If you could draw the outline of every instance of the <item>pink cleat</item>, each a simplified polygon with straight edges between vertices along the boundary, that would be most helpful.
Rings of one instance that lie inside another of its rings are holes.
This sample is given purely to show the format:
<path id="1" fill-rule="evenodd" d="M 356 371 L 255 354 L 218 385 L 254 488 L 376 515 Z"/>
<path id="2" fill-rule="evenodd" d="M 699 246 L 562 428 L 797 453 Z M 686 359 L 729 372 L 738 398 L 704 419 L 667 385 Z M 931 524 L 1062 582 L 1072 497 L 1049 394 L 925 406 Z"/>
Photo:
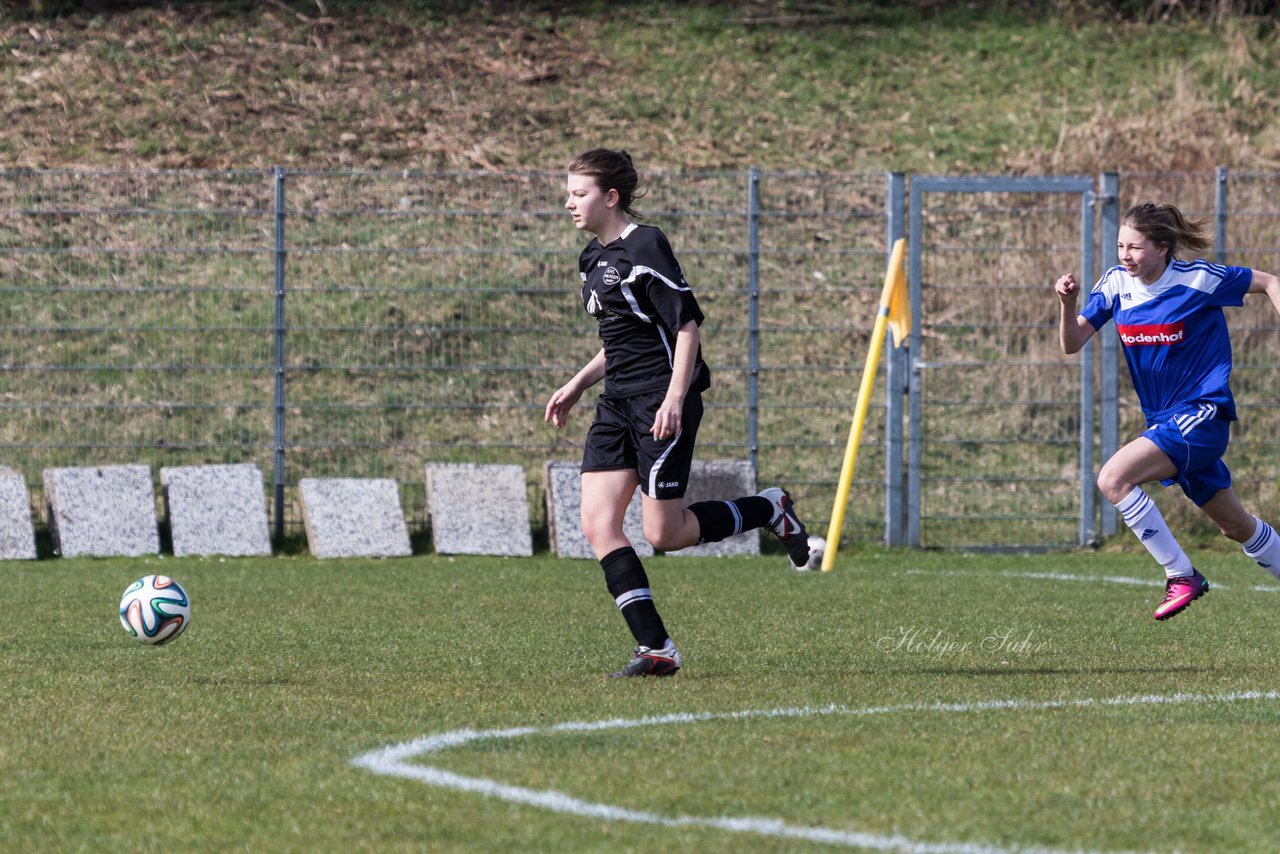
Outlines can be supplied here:
<path id="1" fill-rule="evenodd" d="M 1193 601 L 1208 592 L 1210 586 L 1206 578 L 1193 568 L 1193 574 L 1187 577 L 1169 578 L 1167 582 L 1165 598 L 1154 613 L 1154 619 L 1160 621 L 1173 617 L 1190 606 Z"/>

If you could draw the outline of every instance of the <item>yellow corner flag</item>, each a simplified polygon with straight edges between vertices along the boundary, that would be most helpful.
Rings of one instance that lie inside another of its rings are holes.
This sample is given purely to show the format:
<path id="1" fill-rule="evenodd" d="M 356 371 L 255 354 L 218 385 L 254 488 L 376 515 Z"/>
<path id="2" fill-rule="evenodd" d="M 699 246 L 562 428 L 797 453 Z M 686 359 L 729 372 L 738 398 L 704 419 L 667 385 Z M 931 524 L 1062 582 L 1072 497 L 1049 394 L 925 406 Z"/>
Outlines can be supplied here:
<path id="1" fill-rule="evenodd" d="M 904 238 L 899 238 L 894 244 L 881 298 L 881 312 L 885 311 L 885 292 L 888 292 L 887 317 L 888 326 L 892 334 L 894 349 L 899 348 L 911 332 L 912 324 L 909 289 L 902 263 L 906 245 Z"/>
<path id="2" fill-rule="evenodd" d="M 823 573 L 833 569 L 859 445 L 887 326 L 891 329 L 895 348 L 899 347 L 910 332 L 912 322 L 907 281 L 903 270 L 906 242 L 904 238 L 899 238 L 894 243 L 885 277 L 877 315 L 872 334 L 844 457 L 827 537 L 827 544 L 821 566 Z"/>

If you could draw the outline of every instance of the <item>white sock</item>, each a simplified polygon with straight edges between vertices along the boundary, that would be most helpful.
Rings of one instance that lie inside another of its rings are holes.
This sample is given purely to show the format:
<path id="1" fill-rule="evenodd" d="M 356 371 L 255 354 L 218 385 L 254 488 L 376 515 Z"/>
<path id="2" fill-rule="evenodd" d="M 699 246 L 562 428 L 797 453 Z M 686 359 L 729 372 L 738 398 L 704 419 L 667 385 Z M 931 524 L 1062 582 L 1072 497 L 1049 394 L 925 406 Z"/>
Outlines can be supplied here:
<path id="1" fill-rule="evenodd" d="M 1125 522 L 1155 559 L 1162 565 L 1168 578 L 1192 576 L 1194 569 L 1189 558 L 1173 536 L 1157 506 L 1141 488 L 1136 487 L 1122 501 L 1115 505 Z"/>
<path id="2" fill-rule="evenodd" d="M 1261 567 L 1280 580 L 1280 539 L 1273 528 L 1261 519 L 1254 517 L 1257 524 L 1254 534 L 1242 547 L 1245 554 L 1251 558 Z"/>

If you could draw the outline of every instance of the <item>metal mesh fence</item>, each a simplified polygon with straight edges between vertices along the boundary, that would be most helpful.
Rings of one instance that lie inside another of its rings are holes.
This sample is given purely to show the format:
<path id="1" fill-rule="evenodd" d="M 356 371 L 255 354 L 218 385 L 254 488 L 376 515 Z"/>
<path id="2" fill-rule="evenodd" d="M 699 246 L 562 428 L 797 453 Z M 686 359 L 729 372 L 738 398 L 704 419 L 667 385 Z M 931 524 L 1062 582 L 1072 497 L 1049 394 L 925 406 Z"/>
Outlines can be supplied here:
<path id="1" fill-rule="evenodd" d="M 268 184 L 262 174 L 4 172 L 0 174 L 0 360 L 5 386 L 0 405 L 0 462 L 22 470 L 32 491 L 36 514 L 43 519 L 41 472 L 46 467 L 142 462 L 157 466 L 230 460 L 256 462 L 270 471 L 272 428 L 272 306 Z"/>
<path id="2" fill-rule="evenodd" d="M 412 530 L 425 530 L 423 465 L 432 462 L 518 463 L 526 468 L 536 526 L 543 525 L 542 470 L 546 460 L 577 460 L 594 401 L 585 397 L 562 432 L 542 423 L 543 403 L 600 345 L 578 297 L 576 258 L 584 242 L 563 211 L 563 175 L 382 172 L 0 172 L 0 366 L 6 383 L 0 401 L 0 463 L 22 470 L 43 524 L 42 470 L 54 466 L 142 463 L 163 466 L 253 461 L 284 498 L 272 516 L 289 535 L 302 532 L 295 487 L 302 477 L 390 477 L 398 480 Z M 707 317 L 702 342 L 714 375 L 698 446 L 700 458 L 754 461 L 760 484 L 786 483 L 819 533 L 825 531 L 879 296 L 895 201 L 886 175 L 751 172 L 652 175 L 640 209 L 668 234 Z M 1078 269 L 1081 224 L 1068 197 L 987 189 L 965 197 L 940 195 L 922 202 L 920 384 L 922 545 L 988 547 L 1069 545 L 1080 522 L 1080 435 L 1081 365 L 1058 354 L 1050 283 L 1063 268 Z M 1122 175 L 1121 204 L 1149 196 L 1217 222 L 1227 262 L 1280 270 L 1279 175 Z M 1276 410 L 1280 386 L 1276 316 L 1253 302 L 1229 314 L 1236 348 L 1235 386 L 1242 414 L 1228 460 L 1249 506 L 1275 509 Z M 845 540 L 880 541 L 885 534 L 887 437 L 883 361 L 845 517 Z M 1121 436 L 1133 436 L 1136 405 L 1122 376 Z M 1099 266 L 1111 264 L 1112 247 L 1100 246 Z"/>
<path id="3" fill-rule="evenodd" d="M 535 519 L 541 524 L 542 465 L 548 459 L 578 460 L 593 401 L 584 397 L 569 427 L 559 433 L 541 422 L 545 398 L 599 349 L 592 319 L 580 309 L 575 262 L 583 242 L 564 214 L 562 174 L 291 173 L 249 172 L 103 173 L 0 171 L 0 284 L 6 296 L 0 327 L 0 361 L 7 379 L 1 462 L 20 468 L 32 490 L 35 514 L 43 523 L 42 470 L 54 466 L 138 463 L 160 466 L 257 462 L 270 492 L 278 459 L 284 501 L 277 518 L 286 534 L 302 530 L 295 486 L 302 477 L 391 477 L 400 482 L 411 527 L 424 528 L 423 464 L 430 462 L 518 463 L 526 467 Z M 666 229 L 708 318 L 702 340 L 715 377 L 699 442 L 700 458 L 753 459 L 762 483 L 786 482 L 817 515 L 828 512 L 859 364 L 865 350 L 883 258 L 884 176 L 759 176 L 737 173 L 653 176 L 643 206 L 650 221 Z M 847 528 L 854 537 L 879 538 L 877 456 L 869 452 Z"/>
<path id="4" fill-rule="evenodd" d="M 1082 248 L 1093 236 L 1082 234 L 1082 195 L 1089 186 L 1053 189 L 1046 182 L 972 179 L 956 182 L 941 179 L 918 182 L 911 199 L 920 295 L 917 361 L 919 412 L 912 466 L 920 531 L 912 539 L 921 545 L 975 548 L 1018 548 L 1074 545 L 1079 539 L 1081 508 L 1081 368 L 1079 359 L 1066 359 L 1058 348 L 1056 303 L 1049 285 L 1065 270 L 1081 272 Z"/>
<path id="5" fill-rule="evenodd" d="M 423 466 L 427 462 L 527 463 L 532 484 L 540 482 L 539 462 L 556 452 L 554 435 L 541 424 L 539 399 L 556 379 L 561 366 L 587 350 L 585 325 L 571 313 L 576 252 L 557 210 L 558 187 L 545 176 L 299 173 L 288 176 L 285 191 L 287 266 L 286 420 L 286 486 L 304 477 L 390 477 L 400 482 L 410 524 L 424 523 Z M 285 523 L 295 527 L 301 514 L 290 504 Z"/>
<path id="6" fill-rule="evenodd" d="M 887 191 L 884 176 L 767 175 L 762 181 L 760 229 L 759 478 L 762 484 L 784 483 L 792 487 L 816 533 L 825 534 L 835 496 L 837 480 L 876 313 L 886 264 Z M 869 408 L 843 526 L 844 537 L 852 540 L 878 542 L 883 538 L 885 505 L 884 389 L 882 361 L 873 402 Z"/>

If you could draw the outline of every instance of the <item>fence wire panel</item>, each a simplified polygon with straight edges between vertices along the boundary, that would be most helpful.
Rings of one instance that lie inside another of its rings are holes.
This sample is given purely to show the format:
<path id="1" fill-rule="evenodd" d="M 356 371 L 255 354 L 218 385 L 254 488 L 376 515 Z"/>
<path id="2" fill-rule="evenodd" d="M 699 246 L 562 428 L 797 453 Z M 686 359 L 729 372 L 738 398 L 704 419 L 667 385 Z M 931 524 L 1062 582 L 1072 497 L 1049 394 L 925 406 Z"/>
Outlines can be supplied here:
<path id="1" fill-rule="evenodd" d="M 581 309 L 576 260 L 589 235 L 577 233 L 564 209 L 564 175 L 421 175 L 290 173 L 286 186 L 288 317 L 286 373 L 287 495 L 301 477 L 334 476 L 392 477 L 399 481 L 411 525 L 425 525 L 422 464 L 452 461 L 520 464 L 526 469 L 535 524 L 543 524 L 543 464 L 550 460 L 578 461 L 599 388 L 584 396 L 562 432 L 542 423 L 546 398 L 599 350 L 595 321 Z M 798 501 L 816 488 L 810 513 L 827 515 L 840 459 L 811 452 L 844 437 L 838 421 L 852 406 L 847 368 L 848 318 L 833 328 L 829 295 L 850 292 L 857 259 L 870 257 L 873 271 L 880 263 L 882 225 L 862 210 L 866 191 L 834 190 L 839 182 L 781 178 L 765 193 L 773 210 L 759 217 L 762 266 L 758 281 L 751 279 L 751 186 L 748 174 L 652 175 L 640 207 L 647 221 L 665 230 L 707 317 L 701 340 L 714 376 L 698 441 L 700 459 L 752 459 L 757 452 L 761 482 L 794 484 Z M 760 293 L 759 356 L 753 365 L 751 301 Z M 875 455 L 870 455 L 865 495 L 879 496 Z M 880 516 L 872 502 L 860 516 L 862 526 L 875 528 Z M 296 529 L 299 511 L 289 503 L 286 524 Z M 753 403 L 752 380 L 758 379 L 759 404 Z M 868 325 L 874 317 L 874 301 L 864 313 Z M 758 448 L 750 439 L 760 423 Z"/>
<path id="2" fill-rule="evenodd" d="M 748 242 L 749 185 L 745 173 L 691 175 L 662 175 L 649 178 L 646 195 L 637 203 L 647 223 L 661 228 L 668 235 L 674 252 L 706 318 L 700 330 L 704 357 L 712 371 L 712 386 L 704 395 L 704 417 L 698 432 L 696 458 L 703 461 L 715 459 L 749 460 L 748 323 L 750 296 Z M 599 347 L 595 321 L 581 312 L 580 302 L 576 306 L 594 349 Z M 577 236 L 578 244 L 585 243 L 586 234 Z"/>
<path id="3" fill-rule="evenodd" d="M 592 355 L 576 285 L 577 240 L 561 208 L 561 184 L 544 175 L 290 173 L 286 179 L 287 303 L 286 388 L 287 486 L 305 477 L 384 477 L 398 480 L 410 525 L 421 528 L 425 522 L 424 464 L 460 462 L 525 465 L 531 488 L 542 486 L 541 460 L 573 455 L 541 417 L 544 399 Z M 292 502 L 286 511 L 287 525 L 295 529 L 300 518 Z"/>
<path id="4" fill-rule="evenodd" d="M 921 233 L 915 235 L 921 259 L 921 348 L 917 358 L 923 451 L 920 458 L 920 545 L 977 548 L 1067 547 L 1076 544 L 1080 517 L 1080 362 L 1062 355 L 1058 342 L 1053 281 L 1066 270 L 1081 271 L 1080 195 L 1006 192 L 925 192 L 921 197 Z"/>
<path id="5" fill-rule="evenodd" d="M 0 405 L 0 462 L 24 473 L 38 521 L 46 521 L 41 471 L 50 467 L 140 463 L 159 466 L 255 461 L 268 474 L 272 460 L 272 300 L 270 288 L 271 234 L 269 176 L 260 173 L 97 173 L 0 171 L 0 362 L 6 385 Z"/>
<path id="6" fill-rule="evenodd" d="M 515 463 L 525 468 L 536 531 L 544 527 L 543 465 L 548 460 L 577 461 L 599 388 L 586 395 L 562 432 L 542 423 L 544 401 L 598 350 L 596 323 L 582 309 L 575 261 L 588 236 L 575 231 L 564 209 L 564 176 L 558 173 L 264 172 L 92 172 L 0 170 L 0 370 L 4 371 L 0 462 L 24 473 L 37 522 L 46 524 L 41 472 L 48 467 L 138 463 L 161 466 L 254 462 L 283 497 L 280 532 L 303 532 L 295 485 L 304 477 L 386 477 L 398 480 L 412 531 L 426 530 L 423 465 L 433 462 Z M 699 458 L 754 462 L 760 485 L 786 484 L 816 532 L 825 532 L 884 277 L 888 230 L 901 227 L 899 192 L 881 175 L 750 172 L 653 175 L 639 206 L 648 221 L 665 229 L 708 318 L 701 333 L 714 378 L 699 439 Z M 1079 195 L 989 191 L 926 194 L 920 211 L 923 297 L 917 365 L 924 441 L 921 545 L 984 548 L 1073 546 L 1080 513 L 1081 362 L 1058 353 L 1053 279 L 1081 265 Z M 1242 413 L 1228 457 L 1245 504 L 1273 517 L 1280 506 L 1274 467 L 1280 440 L 1280 322 L 1262 297 L 1228 313 L 1235 345 L 1234 385 Z M 1121 176 L 1121 207 L 1143 198 L 1170 200 L 1213 223 L 1225 262 L 1280 271 L 1280 175 L 1213 173 Z M 880 542 L 886 531 L 885 361 L 881 360 L 845 517 L 845 540 Z M 1121 435 L 1141 430 L 1141 416 L 1122 376 Z M 1114 247 L 1101 247 L 1100 266 L 1112 264 Z"/>
<path id="7" fill-rule="evenodd" d="M 782 483 L 792 490 L 813 533 L 826 534 L 886 270 L 886 181 L 884 175 L 775 175 L 762 177 L 760 218 L 759 453 L 758 476 L 762 486 Z M 860 445 L 842 531 L 845 542 L 882 542 L 884 535 L 885 499 L 885 359 L 881 359 Z"/>
<path id="8" fill-rule="evenodd" d="M 577 460 L 599 388 L 583 399 L 569 427 L 559 433 L 541 422 L 545 398 L 584 364 L 599 346 L 594 322 L 579 304 L 576 258 L 585 241 L 564 212 L 564 175 L 284 172 L 81 173 L 0 172 L 0 284 L 6 294 L 0 341 L 6 388 L 2 461 L 22 469 L 43 524 L 42 469 L 53 466 L 147 463 L 157 472 L 162 465 L 256 462 L 270 482 L 279 453 L 284 532 L 302 532 L 296 485 L 304 477 L 391 477 L 399 481 L 411 526 L 424 527 L 423 465 L 430 462 L 518 463 L 526 468 L 536 524 L 543 524 L 542 466 L 548 460 Z M 761 483 L 786 482 L 820 526 L 828 512 L 883 260 L 881 177 L 770 176 L 756 182 L 745 173 L 652 176 L 642 210 L 667 231 L 708 317 L 702 339 L 715 376 L 699 441 L 700 458 L 748 459 L 759 465 Z M 879 538 L 879 453 L 863 453 L 851 522 L 861 536 Z M 874 447 L 881 417 L 873 409 L 867 443 Z"/>
<path id="9" fill-rule="evenodd" d="M 1232 473 L 1233 485 L 1246 509 L 1268 520 L 1280 514 L 1280 376 L 1280 318 L 1264 294 L 1246 296 L 1243 307 L 1224 310 L 1232 341 L 1233 363 L 1231 382 L 1240 420 L 1232 424 L 1232 436 L 1225 460 Z M 1190 218 L 1207 220 L 1210 234 L 1221 233 L 1217 246 L 1206 255 L 1211 259 L 1280 274 L 1280 176 L 1274 174 L 1232 173 L 1221 170 L 1217 173 L 1171 174 L 1121 173 L 1120 213 L 1141 201 L 1171 202 Z M 1120 435 L 1122 444 L 1140 433 L 1146 426 L 1122 359 L 1120 363 Z M 1163 511 L 1181 524 L 1205 525 L 1202 515 L 1176 489 L 1154 490 Z M 1103 247 L 1103 269 L 1115 263 L 1114 247 Z"/>

